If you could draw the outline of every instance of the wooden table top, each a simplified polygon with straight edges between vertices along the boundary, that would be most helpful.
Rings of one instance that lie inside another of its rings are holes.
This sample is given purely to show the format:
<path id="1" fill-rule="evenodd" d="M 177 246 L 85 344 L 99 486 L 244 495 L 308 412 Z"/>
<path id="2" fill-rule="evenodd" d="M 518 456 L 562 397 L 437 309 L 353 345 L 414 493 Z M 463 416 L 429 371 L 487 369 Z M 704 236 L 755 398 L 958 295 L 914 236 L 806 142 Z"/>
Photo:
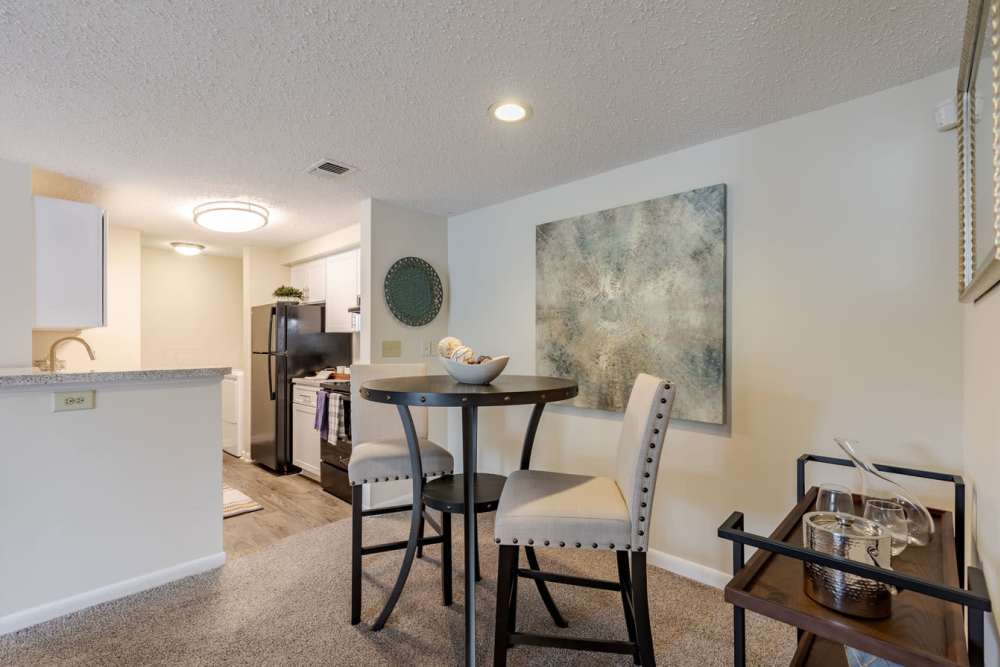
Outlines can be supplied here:
<path id="1" fill-rule="evenodd" d="M 725 598 L 728 602 L 803 629 L 821 638 L 854 647 L 908 666 L 937 665 L 968 665 L 965 643 L 963 610 L 961 606 L 910 591 L 904 591 L 892 597 L 892 614 L 886 619 L 872 620 L 852 617 L 824 607 L 807 596 L 804 591 L 804 564 L 799 560 L 759 550 L 725 588 Z M 959 589 L 952 512 L 930 510 L 936 527 L 931 543 L 925 547 L 911 546 L 891 560 L 893 570 Z M 801 517 L 814 508 L 817 490 L 814 486 L 772 534 L 771 538 L 799 546 L 803 545 Z"/>

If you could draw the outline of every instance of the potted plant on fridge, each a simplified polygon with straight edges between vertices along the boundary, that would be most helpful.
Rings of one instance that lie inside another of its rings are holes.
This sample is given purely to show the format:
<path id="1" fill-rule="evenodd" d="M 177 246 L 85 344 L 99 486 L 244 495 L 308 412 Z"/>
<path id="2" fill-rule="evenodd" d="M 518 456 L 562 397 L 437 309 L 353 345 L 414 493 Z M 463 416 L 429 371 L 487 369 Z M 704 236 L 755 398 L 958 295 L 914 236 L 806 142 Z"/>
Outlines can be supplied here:
<path id="1" fill-rule="evenodd" d="M 302 300 L 303 296 L 302 290 L 292 287 L 283 285 L 274 290 L 273 295 L 280 302 L 287 302 L 298 303 Z"/>

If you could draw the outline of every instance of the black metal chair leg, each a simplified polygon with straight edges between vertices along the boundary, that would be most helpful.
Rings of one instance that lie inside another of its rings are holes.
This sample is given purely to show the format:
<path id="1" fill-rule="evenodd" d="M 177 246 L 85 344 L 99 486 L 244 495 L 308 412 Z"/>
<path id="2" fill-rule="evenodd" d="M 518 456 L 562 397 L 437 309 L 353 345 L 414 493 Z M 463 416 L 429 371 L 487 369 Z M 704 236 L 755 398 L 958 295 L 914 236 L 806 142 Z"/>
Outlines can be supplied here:
<path id="1" fill-rule="evenodd" d="M 535 580 L 536 585 L 540 596 L 545 606 L 557 627 L 564 628 L 569 627 L 568 623 L 561 614 L 549 591 L 545 582 L 540 580 Z M 540 571 L 540 567 L 533 547 L 525 546 L 525 552 L 529 568 L 536 571 Z"/>
<path id="2" fill-rule="evenodd" d="M 420 504 L 420 512 L 421 516 L 418 537 L 419 542 L 417 548 L 416 557 L 422 559 L 423 557 L 423 546 L 422 542 L 425 534 L 426 525 L 426 521 L 424 517 L 425 508 L 422 501 Z"/>
<path id="3" fill-rule="evenodd" d="M 477 583 L 482 580 L 480 564 L 478 533 L 478 515 L 477 515 L 474 528 L 475 542 L 475 579 Z"/>
<path id="4" fill-rule="evenodd" d="M 631 552 L 632 601 L 634 609 L 636 632 L 636 640 L 641 666 L 646 667 L 653 667 L 655 663 L 654 645 L 651 632 L 647 594 L 646 561 L 646 552 Z"/>
<path id="5" fill-rule="evenodd" d="M 631 642 L 636 643 L 636 631 L 631 599 L 631 591 L 632 587 L 629 569 L 629 563 L 628 552 L 624 551 L 616 551 L 618 573 L 625 618 L 629 639 Z M 634 664 L 640 665 L 640 658 L 638 644 L 633 655 Z"/>
<path id="6" fill-rule="evenodd" d="M 442 534 L 443 538 L 442 549 L 442 584 L 443 606 L 449 606 L 453 603 L 452 580 L 452 537 L 451 514 L 447 512 L 442 512 Z"/>
<path id="7" fill-rule="evenodd" d="M 508 633 L 512 634 L 516 632 L 516 628 L 518 593 L 518 578 L 517 572 L 519 565 L 519 547 L 515 546 L 512 557 L 510 593 L 509 598 L 507 625 Z"/>
<path id="8" fill-rule="evenodd" d="M 351 624 L 356 626 L 360 621 L 361 596 L 362 526 L 362 485 L 354 485 L 352 489 L 352 525 L 351 566 Z"/>
<path id="9" fill-rule="evenodd" d="M 411 459 L 412 481 L 412 494 L 411 525 L 403 562 L 397 580 L 383 609 L 372 628 L 374 632 L 383 628 L 399 598 L 409 574 L 417 549 L 418 539 L 424 520 L 422 509 L 422 498 L 423 476 L 419 451 L 419 446 L 415 428 L 408 407 L 403 405 L 397 405 L 407 439 L 408 447 Z"/>
<path id="10" fill-rule="evenodd" d="M 494 667 L 504 667 L 507 662 L 507 654 L 509 647 L 508 619 L 512 585 L 517 578 L 515 570 L 517 550 L 516 546 L 501 545 L 499 549 L 496 599 L 497 603 L 495 619 Z"/>

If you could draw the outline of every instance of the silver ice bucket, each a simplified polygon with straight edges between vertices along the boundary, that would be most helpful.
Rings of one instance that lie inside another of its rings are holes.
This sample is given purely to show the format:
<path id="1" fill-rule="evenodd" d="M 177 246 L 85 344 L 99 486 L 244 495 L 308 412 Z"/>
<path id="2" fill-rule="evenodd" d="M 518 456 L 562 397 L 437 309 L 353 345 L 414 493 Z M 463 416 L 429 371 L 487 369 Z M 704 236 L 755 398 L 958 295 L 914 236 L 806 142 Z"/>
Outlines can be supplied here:
<path id="1" fill-rule="evenodd" d="M 826 512 L 812 512 L 803 515 L 803 541 L 806 548 L 879 567 L 890 569 L 891 537 L 888 531 L 878 524 L 868 519 L 847 514 Z M 804 588 L 807 595 L 818 603 L 842 613 L 865 618 L 884 618 L 891 614 L 891 588 L 886 584 L 831 568 L 804 561 Z"/>

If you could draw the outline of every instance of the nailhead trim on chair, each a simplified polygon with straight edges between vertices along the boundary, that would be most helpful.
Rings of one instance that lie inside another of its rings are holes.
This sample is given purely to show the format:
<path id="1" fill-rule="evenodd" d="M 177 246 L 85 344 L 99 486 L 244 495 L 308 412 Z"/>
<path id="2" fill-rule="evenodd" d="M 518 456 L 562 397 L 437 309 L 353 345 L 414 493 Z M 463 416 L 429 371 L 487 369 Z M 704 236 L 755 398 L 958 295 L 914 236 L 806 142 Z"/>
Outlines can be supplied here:
<path id="1" fill-rule="evenodd" d="M 646 457 L 641 469 L 642 479 L 649 479 L 653 477 L 653 467 L 658 464 L 656 448 L 656 442 L 649 442 L 649 448 L 653 453 Z M 646 515 L 641 513 L 638 517 L 638 522 L 633 529 L 633 537 L 642 538 L 646 536 L 646 531 L 639 528 L 639 524 L 646 524 Z M 648 512 L 650 490 L 648 485 L 642 487 L 642 494 L 638 506 Z M 644 546 L 638 545 L 633 549 L 632 544 L 627 544 L 623 547 L 625 551 L 636 551 L 641 552 L 646 550 Z M 658 424 L 651 429 L 650 439 L 654 436 L 658 436 L 663 430 L 662 425 Z M 661 387 L 660 392 L 669 392 L 673 387 L 670 382 L 665 382 Z M 660 394 L 660 405 L 666 405 L 669 396 Z M 665 418 L 663 412 L 656 412 L 656 419 L 661 420 Z M 545 540 L 541 542 L 546 546 L 554 546 L 551 540 Z M 527 538 L 527 545 L 534 545 L 535 538 Z M 597 550 L 601 545 L 597 542 L 592 542 L 591 547 Z M 576 542 L 572 545 L 578 549 L 583 546 L 583 542 Z M 559 541 L 559 547 L 566 548 L 566 542 Z M 498 545 L 503 543 L 502 538 L 496 538 L 495 541 Z M 517 538 L 511 538 L 511 544 L 518 544 Z M 608 548 L 614 550 L 614 543 L 608 543 Z"/>
<path id="2" fill-rule="evenodd" d="M 648 485 L 641 487 L 640 507 L 647 512 L 638 516 L 638 522 L 633 528 L 633 536 L 638 539 L 634 540 L 641 543 L 646 535 L 646 530 L 638 528 L 640 524 L 645 524 L 648 512 L 650 489 Z M 646 457 L 641 469 L 642 479 L 651 479 L 653 472 L 652 468 L 658 464 L 657 455 L 657 442 L 649 442 L 649 448 L 653 453 Z M 652 441 L 653 436 L 659 436 L 664 429 L 662 425 L 658 424 L 646 433 Z M 633 548 L 632 544 L 624 544 L 619 550 L 643 552 L 647 549 L 641 545 L 637 545 Z M 672 388 L 672 383 L 667 382 L 660 386 L 659 392 L 669 392 Z M 549 539 L 538 540 L 547 547 L 557 545 Z M 668 396 L 661 393 L 659 397 L 661 406 L 668 402 Z M 583 543 L 574 542 L 569 546 L 582 549 Z M 558 548 L 566 548 L 568 544 L 564 541 L 558 541 Z M 664 420 L 664 414 L 659 411 L 656 415 L 656 420 Z M 590 546 L 595 549 L 602 547 L 601 543 L 593 542 Z M 527 538 L 526 545 L 534 545 L 535 538 Z M 608 542 L 607 549 L 616 550 L 616 545 Z M 511 538 L 510 543 L 515 545 L 519 543 L 517 538 Z M 496 544 L 502 544 L 504 540 L 500 538 L 495 538 Z"/>
<path id="3" fill-rule="evenodd" d="M 391 476 L 383 478 L 378 478 L 364 479 L 359 482 L 350 482 L 350 486 L 362 485 L 372 483 L 395 481 L 411 479 L 411 475 L 400 475 L 398 476 Z M 453 470 L 446 470 L 444 471 L 424 473 L 422 477 L 425 479 L 436 476 L 453 474 Z"/>

